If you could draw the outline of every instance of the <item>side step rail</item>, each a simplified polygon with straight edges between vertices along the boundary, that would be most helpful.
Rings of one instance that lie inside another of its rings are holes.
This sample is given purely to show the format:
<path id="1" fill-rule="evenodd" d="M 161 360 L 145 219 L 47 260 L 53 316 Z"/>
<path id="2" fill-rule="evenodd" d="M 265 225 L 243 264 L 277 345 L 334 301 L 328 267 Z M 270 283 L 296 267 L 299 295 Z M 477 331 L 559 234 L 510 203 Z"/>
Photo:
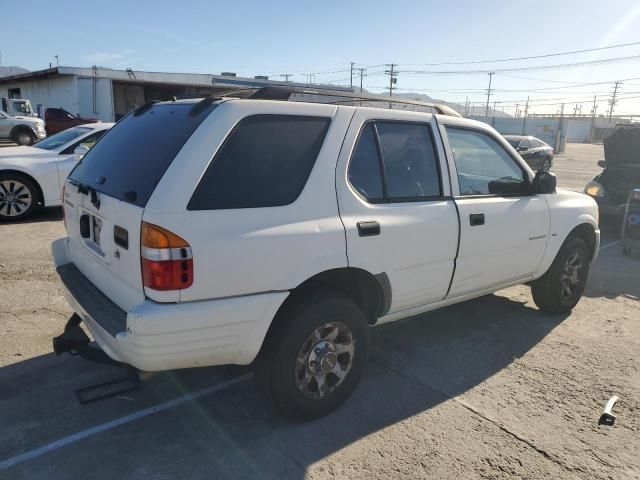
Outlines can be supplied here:
<path id="1" fill-rule="evenodd" d="M 87 360 L 98 363 L 126 370 L 126 375 L 99 384 L 93 385 L 76 390 L 77 397 L 81 405 L 112 397 L 140 388 L 140 381 L 136 369 L 130 365 L 113 360 L 104 351 L 90 346 L 90 339 L 80 326 L 82 319 L 75 312 L 70 318 L 65 326 L 63 334 L 53 338 L 53 350 L 56 355 L 60 355 L 66 352 L 72 355 L 78 355 Z"/>

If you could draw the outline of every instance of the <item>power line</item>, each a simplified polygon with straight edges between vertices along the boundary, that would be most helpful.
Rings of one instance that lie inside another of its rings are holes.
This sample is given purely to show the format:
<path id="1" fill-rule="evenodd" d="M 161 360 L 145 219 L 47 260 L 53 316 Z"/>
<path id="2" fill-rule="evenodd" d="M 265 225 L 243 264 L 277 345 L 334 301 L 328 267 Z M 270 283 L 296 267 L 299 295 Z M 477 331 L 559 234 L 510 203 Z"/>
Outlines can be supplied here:
<path id="1" fill-rule="evenodd" d="M 494 73 L 521 71 L 540 70 L 544 70 L 560 68 L 568 68 L 577 66 L 603 64 L 629 60 L 635 60 L 640 59 L 640 55 L 630 55 L 632 56 L 618 57 L 560 64 L 515 67 L 500 69 L 492 69 Z M 484 70 L 446 70 L 442 71 L 422 70 L 409 70 L 403 71 L 403 73 L 413 75 L 451 75 L 462 74 L 466 75 L 473 74 L 488 73 L 488 70 Z"/>
<path id="2" fill-rule="evenodd" d="M 563 52 L 552 53 L 540 55 L 518 57 L 497 59 L 488 60 L 468 61 L 445 62 L 435 63 L 422 63 L 404 64 L 407 65 L 420 65 L 429 66 L 452 65 L 456 65 L 494 63 L 513 61 L 534 59 L 545 58 L 591 52 L 631 46 L 640 45 L 640 42 L 630 42 L 632 43 L 619 44 L 600 47 Z"/>

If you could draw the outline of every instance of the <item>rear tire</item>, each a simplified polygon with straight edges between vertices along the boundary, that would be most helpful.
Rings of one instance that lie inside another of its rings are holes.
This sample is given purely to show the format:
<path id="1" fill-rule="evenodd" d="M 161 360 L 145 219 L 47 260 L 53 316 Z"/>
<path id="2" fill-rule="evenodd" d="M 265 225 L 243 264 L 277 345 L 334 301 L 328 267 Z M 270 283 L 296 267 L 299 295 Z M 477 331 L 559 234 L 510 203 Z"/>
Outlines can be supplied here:
<path id="1" fill-rule="evenodd" d="M 369 326 L 364 312 L 349 298 L 339 293 L 312 291 L 290 301 L 277 316 L 273 327 L 255 363 L 256 380 L 278 409 L 286 416 L 307 419 L 317 418 L 334 410 L 348 398 L 362 378 L 368 357 L 370 338 Z"/>
<path id="2" fill-rule="evenodd" d="M 37 186 L 30 179 L 21 175 L 12 173 L 0 173 L 0 222 L 13 221 L 21 220 L 31 215 L 37 207 L 39 198 Z"/>
<path id="3" fill-rule="evenodd" d="M 34 143 L 36 139 L 35 135 L 27 130 L 20 130 L 14 135 L 14 139 L 17 144 L 21 146 L 29 146 Z"/>
<path id="4" fill-rule="evenodd" d="M 561 248 L 548 271 L 541 277 L 531 283 L 531 289 L 534 302 L 541 310 L 547 313 L 565 313 L 571 311 L 581 298 L 585 288 L 589 270 L 589 263 L 590 259 L 588 247 L 584 240 L 576 236 L 572 236 L 567 239 Z"/>

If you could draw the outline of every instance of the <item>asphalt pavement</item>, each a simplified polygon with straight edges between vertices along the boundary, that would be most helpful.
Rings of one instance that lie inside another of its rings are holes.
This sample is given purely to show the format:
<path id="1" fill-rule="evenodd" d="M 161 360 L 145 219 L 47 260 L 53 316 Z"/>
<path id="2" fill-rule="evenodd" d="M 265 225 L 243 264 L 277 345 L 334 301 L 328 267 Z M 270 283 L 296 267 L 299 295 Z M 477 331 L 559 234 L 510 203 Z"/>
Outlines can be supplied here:
<path id="1" fill-rule="evenodd" d="M 0 227 L 0 479 L 31 479 L 308 478 L 578 478 L 583 479 L 640 478 L 640 256 L 624 257 L 614 234 L 605 232 L 598 260 L 593 264 L 586 295 L 570 315 L 543 315 L 533 304 L 528 287 L 520 286 L 403 321 L 374 329 L 372 355 L 364 381 L 351 398 L 336 413 L 312 422 L 295 423 L 282 418 L 265 400 L 252 381 L 250 369 L 238 367 L 207 368 L 160 373 L 146 378 L 139 390 L 88 405 L 79 405 L 75 390 L 119 376 L 120 371 L 66 355 L 57 357 L 51 353 L 51 337 L 59 333 L 71 312 L 64 300 L 49 258 L 49 243 L 64 233 L 59 209 L 48 209 L 29 222 Z M 578 191 L 595 172 L 602 146 L 571 145 L 553 166 L 561 185 Z M 614 409 L 617 419 L 613 427 L 598 426 L 598 418 L 608 398 L 615 394 L 621 399 Z"/>

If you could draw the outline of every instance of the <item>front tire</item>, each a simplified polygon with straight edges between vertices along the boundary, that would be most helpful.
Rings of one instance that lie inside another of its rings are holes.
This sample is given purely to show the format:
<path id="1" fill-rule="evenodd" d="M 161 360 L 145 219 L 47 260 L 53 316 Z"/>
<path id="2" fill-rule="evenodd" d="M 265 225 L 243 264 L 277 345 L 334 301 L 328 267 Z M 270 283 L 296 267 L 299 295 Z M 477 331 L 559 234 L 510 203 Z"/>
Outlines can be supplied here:
<path id="1" fill-rule="evenodd" d="M 334 410 L 350 396 L 361 379 L 368 359 L 370 336 L 367 318 L 362 310 L 349 298 L 339 293 L 327 292 L 310 292 L 297 299 L 292 299 L 277 316 L 276 321 L 255 364 L 256 380 L 278 409 L 286 416 L 307 419 L 317 418 Z"/>
<path id="2" fill-rule="evenodd" d="M 38 201 L 38 191 L 36 185 L 28 178 L 17 174 L 9 173 L 0 173 L 0 222 L 5 221 L 14 221 L 21 220 L 31 215 L 37 207 Z"/>
<path id="3" fill-rule="evenodd" d="M 589 250 L 584 240 L 574 235 L 566 240 L 548 271 L 540 278 L 532 282 L 531 289 L 534 302 L 541 310 L 547 313 L 565 313 L 571 311 L 581 298 L 585 288 L 589 270 Z"/>
<path id="4" fill-rule="evenodd" d="M 15 141 L 18 145 L 23 146 L 30 146 L 35 142 L 36 138 L 32 133 L 26 130 L 21 130 L 15 134 Z"/>

